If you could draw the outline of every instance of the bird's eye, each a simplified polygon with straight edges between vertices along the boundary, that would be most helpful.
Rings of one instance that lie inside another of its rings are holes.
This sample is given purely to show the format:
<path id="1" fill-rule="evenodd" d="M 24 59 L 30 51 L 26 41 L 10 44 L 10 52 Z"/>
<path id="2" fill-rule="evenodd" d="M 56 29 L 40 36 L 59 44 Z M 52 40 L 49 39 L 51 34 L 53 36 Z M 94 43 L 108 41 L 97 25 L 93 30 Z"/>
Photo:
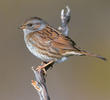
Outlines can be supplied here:
<path id="1" fill-rule="evenodd" d="M 30 27 L 34 24 L 30 23 L 28 24 L 26 25 Z"/>

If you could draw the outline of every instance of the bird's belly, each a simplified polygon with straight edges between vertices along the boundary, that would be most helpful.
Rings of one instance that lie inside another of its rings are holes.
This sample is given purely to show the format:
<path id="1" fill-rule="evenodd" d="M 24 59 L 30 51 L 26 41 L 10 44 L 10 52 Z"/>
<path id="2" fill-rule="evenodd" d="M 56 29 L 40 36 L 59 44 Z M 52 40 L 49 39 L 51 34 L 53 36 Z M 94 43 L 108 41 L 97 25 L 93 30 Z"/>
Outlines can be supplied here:
<path id="1" fill-rule="evenodd" d="M 53 60 L 53 58 L 51 57 L 45 56 L 47 55 L 42 54 L 40 50 L 32 45 L 30 42 L 26 41 L 27 42 L 29 43 L 26 43 L 26 45 L 29 50 L 33 55 L 42 60 L 47 62 Z"/>

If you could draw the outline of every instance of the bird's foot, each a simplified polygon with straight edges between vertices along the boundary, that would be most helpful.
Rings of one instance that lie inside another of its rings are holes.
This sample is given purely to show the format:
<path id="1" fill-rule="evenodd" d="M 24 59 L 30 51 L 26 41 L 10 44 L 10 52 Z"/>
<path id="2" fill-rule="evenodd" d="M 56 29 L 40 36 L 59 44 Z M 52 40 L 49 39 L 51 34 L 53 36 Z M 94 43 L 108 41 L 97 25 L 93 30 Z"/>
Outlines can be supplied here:
<path id="1" fill-rule="evenodd" d="M 37 71 L 40 72 L 42 70 L 45 76 L 46 75 L 47 75 L 46 67 L 54 63 L 55 62 L 51 61 L 47 63 L 42 62 L 41 65 L 36 68 Z"/>
<path id="2" fill-rule="evenodd" d="M 40 65 L 42 66 L 38 66 L 36 69 L 36 71 L 41 72 L 42 70 L 45 76 L 47 74 L 47 72 L 44 67 L 45 66 Z"/>

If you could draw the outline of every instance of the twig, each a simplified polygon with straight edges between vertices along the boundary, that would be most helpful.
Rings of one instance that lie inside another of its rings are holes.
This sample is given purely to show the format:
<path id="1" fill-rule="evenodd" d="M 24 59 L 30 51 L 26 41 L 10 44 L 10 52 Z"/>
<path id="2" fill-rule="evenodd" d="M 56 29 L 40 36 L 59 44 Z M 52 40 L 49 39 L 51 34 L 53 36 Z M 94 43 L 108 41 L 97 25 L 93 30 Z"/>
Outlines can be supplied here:
<path id="1" fill-rule="evenodd" d="M 39 70 L 35 70 L 32 66 L 32 69 L 34 73 L 35 77 L 35 81 L 33 80 L 32 79 L 32 84 L 36 90 L 37 90 L 40 97 L 40 100 L 50 100 L 50 98 L 48 94 L 48 92 L 46 86 L 46 82 L 43 70 L 37 71 Z"/>
<path id="2" fill-rule="evenodd" d="M 58 30 L 60 30 L 64 35 L 68 36 L 69 28 L 68 29 L 68 24 L 70 20 L 70 12 L 71 12 L 69 7 L 67 5 L 66 7 L 66 11 L 67 9 L 66 13 L 64 9 L 61 10 L 61 26 L 59 26 Z"/>
<path id="3" fill-rule="evenodd" d="M 40 100 L 50 100 L 50 98 L 47 90 L 46 83 L 45 75 L 43 70 L 37 71 L 39 70 L 35 70 L 32 66 L 33 73 L 34 71 L 35 80 L 32 80 L 32 84 L 37 91 L 40 97 Z M 68 24 L 70 20 L 70 9 L 67 5 L 66 8 L 67 9 L 66 13 L 64 9 L 61 10 L 61 26 L 57 29 L 59 30 L 65 35 L 67 36 L 68 34 L 68 29 L 69 31 L 68 26 Z M 47 70 L 53 65 L 50 65 L 45 68 Z"/>

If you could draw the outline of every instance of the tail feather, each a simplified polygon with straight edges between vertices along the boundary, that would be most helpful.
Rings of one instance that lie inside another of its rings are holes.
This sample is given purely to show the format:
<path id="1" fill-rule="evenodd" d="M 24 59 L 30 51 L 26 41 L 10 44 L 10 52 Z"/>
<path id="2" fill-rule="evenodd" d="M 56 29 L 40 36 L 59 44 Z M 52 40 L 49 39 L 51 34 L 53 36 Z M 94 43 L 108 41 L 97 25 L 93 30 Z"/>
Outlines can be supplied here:
<path id="1" fill-rule="evenodd" d="M 82 54 L 88 56 L 92 56 L 100 59 L 105 61 L 108 60 L 104 57 L 100 56 L 99 55 L 86 52 L 81 52 Z"/>

